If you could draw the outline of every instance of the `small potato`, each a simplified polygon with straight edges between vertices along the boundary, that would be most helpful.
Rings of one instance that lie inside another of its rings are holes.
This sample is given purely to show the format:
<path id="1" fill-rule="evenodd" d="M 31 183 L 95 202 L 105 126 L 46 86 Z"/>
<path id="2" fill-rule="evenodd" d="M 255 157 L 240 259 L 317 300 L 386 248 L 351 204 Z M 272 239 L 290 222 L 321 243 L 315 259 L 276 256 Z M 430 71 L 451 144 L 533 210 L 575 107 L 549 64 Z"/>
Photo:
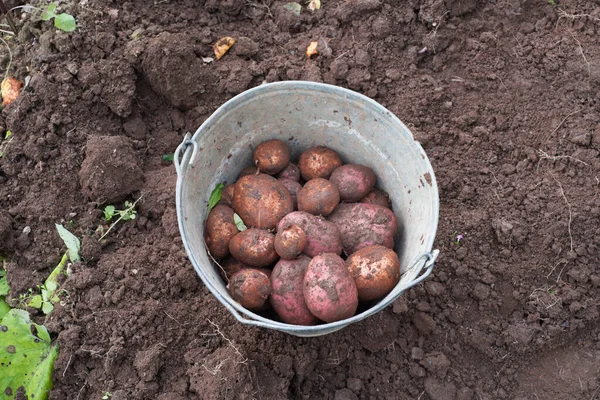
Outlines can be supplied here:
<path id="1" fill-rule="evenodd" d="M 229 292 L 233 299 L 239 303 L 245 308 L 257 311 L 263 309 L 271 293 L 271 282 L 266 274 L 256 269 L 242 269 L 231 277 L 228 287 Z"/>
<path id="2" fill-rule="evenodd" d="M 299 160 L 299 166 L 302 178 L 306 181 L 317 178 L 328 178 L 334 170 L 342 165 L 342 160 L 336 152 L 328 148 L 320 146 L 322 147 L 314 147 L 307 150 L 302 153 Z"/>
<path id="3" fill-rule="evenodd" d="M 221 198 L 218 204 L 223 204 L 232 207 L 234 194 L 235 186 L 234 184 L 231 184 L 227 185 L 223 188 Z"/>
<path id="4" fill-rule="evenodd" d="M 228 257 L 220 262 L 220 272 L 222 276 L 225 275 L 224 278 L 227 280 L 229 280 L 231 276 L 243 269 L 247 268 L 251 268 L 250 266 L 238 260 L 233 257 Z"/>
<path id="5" fill-rule="evenodd" d="M 271 229 L 275 228 L 280 220 L 294 209 L 292 197 L 290 193 L 283 184 L 273 177 L 265 174 L 243 176 L 235 184 L 233 208 L 248 227 L 263 229 Z"/>
<path id="6" fill-rule="evenodd" d="M 300 172 L 299 167 L 295 164 L 290 163 L 281 171 L 277 174 L 277 178 L 280 179 L 287 179 L 292 180 L 298 182 L 300 179 Z"/>
<path id="7" fill-rule="evenodd" d="M 277 232 L 274 242 L 274 248 L 278 255 L 285 260 L 292 260 L 299 256 L 304 249 L 307 243 L 307 236 L 303 229 L 297 225 L 292 225 L 282 230 Z"/>
<path id="8" fill-rule="evenodd" d="M 311 259 L 305 255 L 301 255 L 297 260 L 281 260 L 275 265 L 271 276 L 272 290 L 270 302 L 276 312 L 283 321 L 290 324 L 299 325 L 314 325 L 318 320 L 310 311 L 306 305 L 303 290 L 303 280 L 307 269 Z"/>
<path id="9" fill-rule="evenodd" d="M 253 156 L 254 165 L 260 170 L 260 172 L 272 175 L 276 174 L 284 169 L 289 164 L 290 158 L 290 150 L 287 144 L 280 140 L 275 139 L 264 142 L 258 145 L 254 151 Z"/>
<path id="10" fill-rule="evenodd" d="M 302 189 L 302 186 L 299 182 L 288 179 L 284 179 L 280 178 L 279 181 L 287 188 L 290 193 L 292 197 L 294 210 L 297 210 L 298 206 L 297 205 L 297 196 L 298 192 Z"/>
<path id="11" fill-rule="evenodd" d="M 310 213 L 310 214 L 317 215 L 328 216 L 340 202 L 340 194 L 336 186 L 328 180 L 321 178 L 316 178 L 307 182 L 297 194 L 298 210 Z"/>
<path id="12" fill-rule="evenodd" d="M 212 256 L 216 258 L 223 258 L 229 255 L 229 244 L 231 239 L 240 232 L 239 231 L 234 222 L 234 211 L 229 207 L 225 205 L 216 205 L 210 212 L 206 222 L 205 241 Z"/>
<path id="13" fill-rule="evenodd" d="M 356 202 L 363 198 L 372 190 L 376 183 L 376 177 L 373 171 L 369 168 L 365 166 L 356 164 L 346 164 L 333 171 L 329 179 L 339 190 L 341 201 L 346 202 Z"/>
<path id="14" fill-rule="evenodd" d="M 400 277 L 400 262 L 396 253 L 392 250 L 379 245 L 365 247 L 352 254 L 346 261 L 346 265 L 354 279 L 358 292 L 359 301 L 368 301 L 379 300 L 389 293 L 399 281 Z"/>
<path id="15" fill-rule="evenodd" d="M 297 225 L 304 231 L 307 237 L 307 244 L 302 252 L 310 257 L 316 256 L 322 253 L 334 253 L 338 255 L 342 253 L 342 243 L 339 229 L 335 224 L 328 221 L 323 218 L 304 212 L 296 211 L 285 216 L 278 225 L 277 231 L 282 231 L 292 225 Z"/>
<path id="16" fill-rule="evenodd" d="M 351 275 L 342 258 L 335 254 L 326 253 L 321 255 L 314 257 L 309 264 L 303 280 L 303 291 L 306 304 L 311 313 L 320 319 L 326 322 L 334 322 L 352 317 L 356 312 L 358 305 L 358 298 L 356 285 Z"/>
<path id="17" fill-rule="evenodd" d="M 278 256 L 274 248 L 274 243 L 275 235 L 265 230 L 250 228 L 239 233 L 233 237 L 229 243 L 229 248 L 231 255 L 240 261 L 253 267 L 263 267 L 275 262 Z"/>
<path id="18" fill-rule="evenodd" d="M 358 203 L 341 203 L 329 217 L 329 221 L 333 222 L 340 230 L 344 252 L 349 255 L 362 248 L 374 245 L 382 245 L 388 248 L 394 248 L 394 238 L 398 229 L 397 220 L 393 212 L 388 209 L 374 204 Z"/>
<path id="19" fill-rule="evenodd" d="M 239 173 L 238 180 L 244 176 L 253 175 L 257 174 L 258 169 L 254 166 L 250 166 L 245 168 Z"/>
<path id="20" fill-rule="evenodd" d="M 361 203 L 365 203 L 378 205 L 392 210 L 392 205 L 388 193 L 381 189 L 375 188 L 368 194 L 364 198 L 360 200 Z"/>

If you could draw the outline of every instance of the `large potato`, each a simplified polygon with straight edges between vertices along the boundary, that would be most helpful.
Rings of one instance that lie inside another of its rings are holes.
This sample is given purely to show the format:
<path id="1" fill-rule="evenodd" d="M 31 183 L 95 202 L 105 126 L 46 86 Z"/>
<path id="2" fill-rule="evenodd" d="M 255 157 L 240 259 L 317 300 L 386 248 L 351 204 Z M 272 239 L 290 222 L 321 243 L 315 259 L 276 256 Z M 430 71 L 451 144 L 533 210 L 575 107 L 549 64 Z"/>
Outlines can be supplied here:
<path id="1" fill-rule="evenodd" d="M 275 235 L 265 230 L 250 228 L 239 233 L 232 238 L 229 243 L 229 249 L 232 256 L 244 263 L 254 267 L 262 267 L 267 266 L 276 261 L 278 257 L 274 247 L 274 241 Z"/>
<path id="2" fill-rule="evenodd" d="M 306 304 L 311 313 L 320 319 L 326 322 L 334 322 L 352 317 L 355 313 L 358 305 L 358 300 L 357 289 L 354 280 L 346 266 L 342 258 L 335 254 L 327 253 L 314 257 L 309 264 L 303 280 L 303 291 Z"/>
<path id="3" fill-rule="evenodd" d="M 238 260 L 233 257 L 227 257 L 219 263 L 221 275 L 228 281 L 231 276 L 243 269 L 247 268 L 251 268 L 250 266 Z"/>
<path id="4" fill-rule="evenodd" d="M 210 212 L 206 221 L 205 240 L 209 251 L 214 258 L 223 258 L 229 255 L 229 243 L 232 238 L 239 233 L 239 231 L 234 222 L 234 211 L 229 207 L 225 205 L 216 205 Z"/>
<path id="5" fill-rule="evenodd" d="M 234 210 L 244 222 L 246 226 L 261 229 L 273 229 L 284 216 L 293 211 L 293 201 L 290 193 L 283 184 L 273 177 L 265 174 L 259 174 L 257 175 L 248 175 L 239 179 L 235 185 L 233 205 Z"/>
<path id="6" fill-rule="evenodd" d="M 306 246 L 307 242 L 307 238 L 306 234 L 302 228 L 296 225 L 292 225 L 277 232 L 274 242 L 274 246 L 275 250 L 280 257 L 286 260 L 292 260 L 299 256 Z"/>
<path id="7" fill-rule="evenodd" d="M 334 253 L 338 255 L 342 253 L 342 243 L 339 229 L 335 224 L 330 222 L 323 218 L 304 212 L 297 211 L 287 215 L 279 222 L 277 230 L 281 232 L 292 225 L 298 225 L 305 233 L 307 237 L 307 243 L 302 252 L 310 257 L 316 256 L 322 253 Z"/>
<path id="8" fill-rule="evenodd" d="M 222 194 L 218 204 L 223 204 L 228 206 L 231 207 L 233 206 L 233 198 L 234 194 L 235 186 L 234 184 L 230 184 L 225 186 L 222 190 Z"/>
<path id="9" fill-rule="evenodd" d="M 354 279 L 358 292 L 358 297 L 360 301 L 368 301 L 379 300 L 389 293 L 399 281 L 400 277 L 400 262 L 396 253 L 392 250 L 380 245 L 375 245 L 362 248 L 351 255 L 346 261 L 347 267 Z"/>
<path id="10" fill-rule="evenodd" d="M 327 179 L 335 169 L 342 165 L 342 160 L 336 152 L 328 148 L 320 146 L 308 149 L 301 154 L 299 161 L 299 166 L 302 178 L 306 181 L 317 178 L 323 178 Z"/>
<path id="11" fill-rule="evenodd" d="M 293 180 L 287 179 L 279 178 L 279 180 L 286 188 L 289 191 L 292 198 L 294 210 L 297 210 L 297 196 L 298 192 L 302 189 L 302 185 L 298 182 Z"/>
<path id="12" fill-rule="evenodd" d="M 298 210 L 310 213 L 310 214 L 317 215 L 328 216 L 340 202 L 340 194 L 338 188 L 331 182 L 322 178 L 316 178 L 307 182 L 297 194 Z"/>
<path id="13" fill-rule="evenodd" d="M 372 204 L 360 203 L 344 203 L 339 205 L 329 217 L 329 221 L 333 222 L 340 230 L 344 252 L 349 255 L 362 248 L 374 245 L 382 245 L 388 248 L 394 248 L 394 238 L 398 230 L 397 220 L 393 212 L 387 208 Z"/>
<path id="14" fill-rule="evenodd" d="M 250 166 L 245 168 L 239 173 L 238 180 L 241 178 L 245 176 L 252 175 L 256 175 L 258 171 L 258 169 L 254 166 Z"/>
<path id="15" fill-rule="evenodd" d="M 271 292 L 271 283 L 269 277 L 262 271 L 254 269 L 242 269 L 231 277 L 228 286 L 229 292 L 233 299 L 239 303 L 244 307 L 250 310 L 258 311 L 264 309 Z"/>
<path id="16" fill-rule="evenodd" d="M 290 324 L 299 325 L 312 325 L 316 323 L 317 319 L 310 311 L 306 305 L 303 289 L 303 279 L 311 259 L 305 255 L 301 255 L 297 260 L 281 260 L 275 265 L 271 276 L 272 290 L 270 301 L 273 308 L 283 321 Z"/>
<path id="17" fill-rule="evenodd" d="M 298 182 L 300 179 L 300 172 L 299 167 L 295 164 L 290 163 L 281 171 L 277 174 L 277 178 L 280 179 L 287 179 L 292 180 Z"/>
<path id="18" fill-rule="evenodd" d="M 262 143 L 257 146 L 253 153 L 253 160 L 255 165 L 261 172 L 272 175 L 276 174 L 284 169 L 289 164 L 290 158 L 290 150 L 286 143 L 282 142 L 281 140 L 273 139 L 274 140 L 269 140 Z"/>
<path id="19" fill-rule="evenodd" d="M 365 203 L 378 205 L 387 208 L 392 209 L 391 201 L 388 193 L 383 190 L 376 188 L 375 187 L 372 191 L 367 194 L 364 198 L 360 200 L 361 203 Z"/>
<path id="20" fill-rule="evenodd" d="M 374 172 L 369 168 L 365 166 L 356 164 L 346 164 L 335 169 L 332 173 L 329 179 L 339 190 L 341 200 L 344 202 L 355 202 L 360 200 L 368 194 L 374 187 L 376 183 L 376 177 Z"/>

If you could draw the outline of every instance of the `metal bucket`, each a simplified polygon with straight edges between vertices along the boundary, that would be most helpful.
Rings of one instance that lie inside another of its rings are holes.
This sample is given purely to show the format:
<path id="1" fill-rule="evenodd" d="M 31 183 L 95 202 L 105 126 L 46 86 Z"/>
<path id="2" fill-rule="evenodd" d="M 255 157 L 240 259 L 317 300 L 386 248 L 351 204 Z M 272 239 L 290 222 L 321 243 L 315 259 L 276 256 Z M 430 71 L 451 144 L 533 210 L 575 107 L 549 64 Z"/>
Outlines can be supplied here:
<path id="1" fill-rule="evenodd" d="M 177 172 L 176 202 L 179 227 L 185 248 L 195 270 L 209 290 L 241 323 L 278 330 L 297 336 L 308 337 L 328 334 L 375 314 L 390 304 L 405 291 L 421 282 L 431 273 L 438 251 L 432 249 L 438 223 L 439 206 L 438 191 L 435 176 L 426 154 L 405 125 L 389 111 L 376 102 L 358 93 L 335 86 L 310 82 L 289 81 L 262 85 L 242 93 L 228 101 L 212 114 L 192 136 L 188 134 L 176 151 L 174 161 Z M 389 193 L 400 226 L 395 248 L 403 266 L 401 280 L 389 294 L 375 305 L 351 318 L 336 322 L 313 326 L 298 326 L 272 320 L 247 310 L 231 298 L 216 266 L 212 264 L 204 244 L 203 236 L 208 200 L 213 189 L 220 182 L 234 183 L 241 169 L 252 164 L 252 150 L 260 143 L 273 137 L 286 141 L 292 150 L 292 159 L 297 159 L 302 151 L 313 146 L 324 145 L 338 152 L 344 161 L 366 165 L 374 170 L 378 178 L 378 186 Z"/>

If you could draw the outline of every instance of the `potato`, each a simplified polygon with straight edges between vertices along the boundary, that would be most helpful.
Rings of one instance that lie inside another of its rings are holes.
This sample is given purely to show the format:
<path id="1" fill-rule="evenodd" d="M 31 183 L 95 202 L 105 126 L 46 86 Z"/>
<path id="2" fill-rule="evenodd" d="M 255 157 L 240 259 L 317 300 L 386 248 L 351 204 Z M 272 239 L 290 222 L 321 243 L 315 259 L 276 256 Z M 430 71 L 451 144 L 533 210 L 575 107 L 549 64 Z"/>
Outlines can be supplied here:
<path id="1" fill-rule="evenodd" d="M 209 251 L 214 258 L 223 258 L 229 255 L 229 243 L 232 238 L 239 233 L 239 231 L 234 222 L 234 211 L 229 206 L 223 205 L 216 205 L 210 212 L 206 221 L 205 236 L 205 240 Z"/>
<path id="2" fill-rule="evenodd" d="M 243 177 L 245 176 L 252 175 L 256 175 L 258 170 L 255 166 L 250 166 L 245 168 L 239 173 L 238 180 Z"/>
<path id="3" fill-rule="evenodd" d="M 392 209 L 392 205 L 388 193 L 383 190 L 375 188 L 359 202 L 364 203 L 373 204 Z"/>
<path id="4" fill-rule="evenodd" d="M 311 313 L 320 319 L 326 322 L 334 322 L 352 317 L 356 312 L 358 304 L 358 300 L 357 289 L 354 280 L 345 264 L 343 259 L 336 254 L 326 253 L 314 257 L 309 264 L 303 280 L 303 292 L 306 304 Z"/>
<path id="5" fill-rule="evenodd" d="M 227 280 L 229 280 L 231 276 L 243 269 L 252 267 L 238 260 L 233 257 L 228 257 L 219 262 L 221 269 L 220 267 L 220 272 L 223 277 Z"/>
<path id="6" fill-rule="evenodd" d="M 299 256 L 307 244 L 307 236 L 303 229 L 297 225 L 292 225 L 282 230 L 277 232 L 274 242 L 274 246 L 275 250 L 280 257 L 286 260 L 292 260 Z"/>
<path id="7" fill-rule="evenodd" d="M 271 293 L 271 283 L 268 277 L 265 273 L 255 269 L 242 269 L 231 277 L 228 285 L 229 293 L 234 300 L 239 303 L 245 308 L 257 311 L 263 309 Z"/>
<path id="8" fill-rule="evenodd" d="M 306 305 L 303 290 L 303 280 L 307 269 L 311 259 L 305 255 L 301 255 L 297 260 L 281 260 L 275 265 L 271 276 L 272 290 L 270 302 L 276 312 L 283 321 L 290 324 L 299 325 L 313 325 L 317 322 L 317 318 L 312 314 Z"/>
<path id="9" fill-rule="evenodd" d="M 357 202 L 367 195 L 374 187 L 376 183 L 376 177 L 373 171 L 369 168 L 365 166 L 356 164 L 346 164 L 335 169 L 332 173 L 329 179 L 339 190 L 341 200 L 344 202 Z"/>
<path id="10" fill-rule="evenodd" d="M 340 202 L 340 194 L 336 186 L 328 180 L 321 178 L 316 178 L 307 182 L 297 194 L 298 210 L 310 213 L 310 214 L 317 215 L 328 216 Z"/>
<path id="11" fill-rule="evenodd" d="M 339 205 L 329 217 L 329 221 L 333 222 L 340 230 L 344 252 L 349 255 L 362 248 L 373 245 L 382 245 L 388 248 L 393 248 L 394 244 L 394 237 L 398 231 L 397 220 L 394 214 L 391 210 L 377 205 L 362 203 L 344 203 Z"/>
<path id="12" fill-rule="evenodd" d="M 230 185 L 226 185 L 222 190 L 222 193 L 221 198 L 218 204 L 223 204 L 232 207 L 233 203 L 233 198 L 234 194 L 235 186 L 234 184 L 228 184 Z"/>
<path id="13" fill-rule="evenodd" d="M 323 218 L 304 212 L 296 211 L 285 216 L 278 225 L 277 231 L 282 231 L 292 225 L 296 225 L 303 229 L 307 237 L 307 244 L 302 252 L 310 257 L 316 256 L 322 253 L 334 253 L 338 255 L 342 253 L 342 243 L 339 229 L 335 224 L 330 222 Z"/>
<path id="14" fill-rule="evenodd" d="M 300 172 L 299 167 L 295 164 L 290 163 L 281 171 L 277 174 L 277 178 L 280 179 L 287 179 L 298 182 L 300 179 Z"/>
<path id="15" fill-rule="evenodd" d="M 390 292 L 400 280 L 400 262 L 397 254 L 392 250 L 380 245 L 375 245 L 362 248 L 351 255 L 346 261 L 346 265 L 354 279 L 358 292 L 359 301 L 369 301 L 378 300 L 382 298 Z"/>
<path id="16" fill-rule="evenodd" d="M 290 158 L 290 150 L 286 143 L 280 140 L 274 139 L 273 140 L 269 140 L 262 143 L 257 146 L 253 153 L 253 160 L 255 165 L 260 171 L 260 172 L 272 175 L 276 174 L 284 169 L 289 164 Z"/>
<path id="17" fill-rule="evenodd" d="M 320 146 L 322 147 L 314 147 L 307 150 L 302 153 L 299 160 L 299 166 L 302 178 L 306 181 L 317 178 L 328 178 L 334 170 L 342 165 L 341 159 L 336 152 L 328 148 Z"/>
<path id="18" fill-rule="evenodd" d="M 235 185 L 233 205 L 234 210 L 244 222 L 246 226 L 261 229 L 273 229 L 284 216 L 293 211 L 293 201 L 290 193 L 283 184 L 273 177 L 265 174 L 243 176 L 239 179 Z"/>
<path id="19" fill-rule="evenodd" d="M 229 249 L 232 256 L 238 260 L 253 267 L 264 267 L 276 261 L 278 257 L 274 247 L 274 243 L 275 235 L 265 230 L 250 228 L 239 233 L 232 238 L 229 243 Z"/>
<path id="20" fill-rule="evenodd" d="M 281 179 L 280 177 L 279 181 L 287 188 L 290 193 L 292 197 L 294 210 L 297 210 L 297 193 L 302 189 L 302 185 L 299 182 L 288 179 Z"/>

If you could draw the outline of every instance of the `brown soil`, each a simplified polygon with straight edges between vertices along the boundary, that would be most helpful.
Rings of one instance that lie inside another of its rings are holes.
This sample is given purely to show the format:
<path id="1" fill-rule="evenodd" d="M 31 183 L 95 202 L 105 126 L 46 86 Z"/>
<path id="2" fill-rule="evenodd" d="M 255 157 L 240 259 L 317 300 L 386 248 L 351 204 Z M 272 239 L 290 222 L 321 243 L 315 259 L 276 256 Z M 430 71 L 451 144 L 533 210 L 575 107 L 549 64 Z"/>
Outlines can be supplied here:
<path id="1" fill-rule="evenodd" d="M 294 15 L 284 8 L 284 0 L 86 1 L 64 4 L 63 9 L 75 15 L 80 28 L 71 35 L 53 30 L 50 24 L 23 16 L 11 75 L 32 80 L 17 101 L 2 110 L 0 134 L 9 129 L 15 134 L 0 161 L 0 250 L 5 257 L 13 296 L 41 283 L 60 259 L 63 246 L 53 224 L 64 223 L 82 239 L 85 262 L 76 265 L 63 286 L 70 296 L 45 322 L 60 344 L 51 399 L 98 399 L 110 391 L 113 399 L 494 399 L 600 399 L 600 193 L 600 3 L 596 0 L 561 0 L 556 8 L 544 0 L 346 0 L 322 1 L 322 10 Z M 323 81 L 357 90 L 382 103 L 409 125 L 428 153 L 437 175 L 441 197 L 441 217 L 436 246 L 442 253 L 431 277 L 378 315 L 326 337 L 304 339 L 241 325 L 208 292 L 189 264 L 178 232 L 174 200 L 175 171 L 161 156 L 173 152 L 186 132 L 195 130 L 218 106 L 236 94 L 261 83 L 288 79 Z M 100 202 L 134 200 L 142 196 L 137 220 L 119 224 L 102 246 L 94 233 L 103 222 Z M 200 57 L 212 56 L 212 44 L 225 35 L 239 41 L 221 60 L 205 65 Z M 310 41 L 318 41 L 322 52 L 307 62 L 305 51 Z"/>

